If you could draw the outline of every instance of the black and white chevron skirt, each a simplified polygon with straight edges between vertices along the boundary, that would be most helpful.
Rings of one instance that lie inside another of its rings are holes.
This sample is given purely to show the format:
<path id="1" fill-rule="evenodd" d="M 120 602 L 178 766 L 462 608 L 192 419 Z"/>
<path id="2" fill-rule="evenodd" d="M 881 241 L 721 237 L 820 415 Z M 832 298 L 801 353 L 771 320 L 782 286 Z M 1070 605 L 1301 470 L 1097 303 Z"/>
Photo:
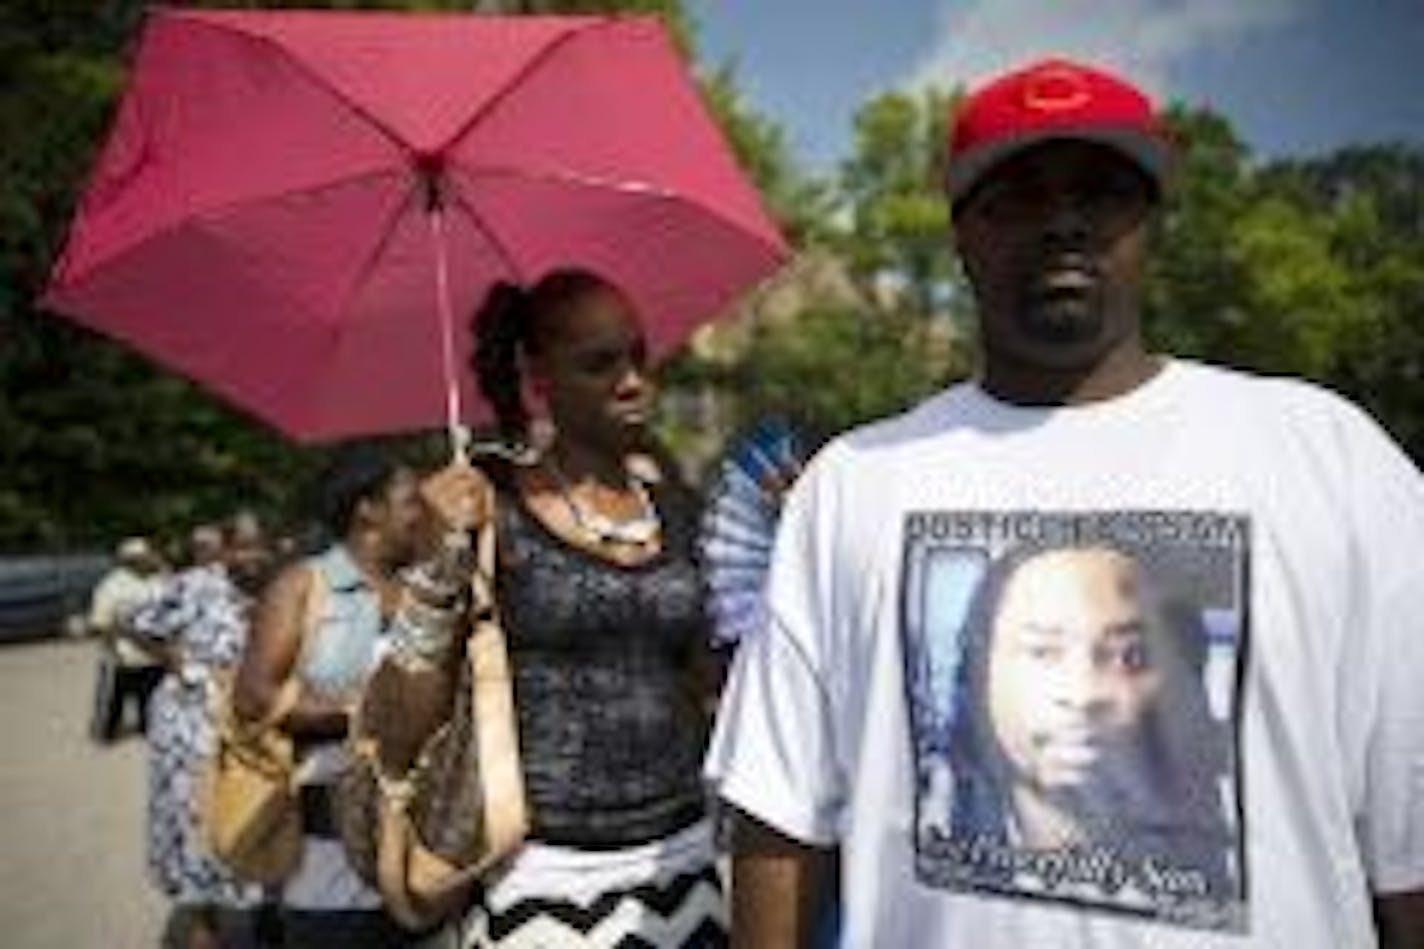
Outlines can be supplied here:
<path id="1" fill-rule="evenodd" d="M 645 845 L 609 851 L 586 851 L 531 842 L 524 847 L 501 876 L 490 882 L 482 899 L 463 920 L 461 946 L 467 949 L 689 949 L 727 946 L 728 911 L 710 824 L 704 821 L 666 838 Z"/>

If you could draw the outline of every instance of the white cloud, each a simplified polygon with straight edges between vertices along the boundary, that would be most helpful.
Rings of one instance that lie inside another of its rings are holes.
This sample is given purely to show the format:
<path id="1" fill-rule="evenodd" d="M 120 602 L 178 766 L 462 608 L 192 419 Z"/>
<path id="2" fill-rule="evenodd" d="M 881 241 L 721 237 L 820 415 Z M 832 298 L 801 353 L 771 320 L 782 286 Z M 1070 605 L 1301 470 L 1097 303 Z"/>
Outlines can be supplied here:
<path id="1" fill-rule="evenodd" d="M 941 0 L 941 30 L 934 46 L 896 85 L 909 87 L 971 83 L 1038 57 L 1059 54 L 1115 68 L 1156 95 L 1172 94 L 1172 70 L 1182 60 L 1203 49 L 1229 47 L 1260 38 L 1304 15 L 1309 0 Z"/>

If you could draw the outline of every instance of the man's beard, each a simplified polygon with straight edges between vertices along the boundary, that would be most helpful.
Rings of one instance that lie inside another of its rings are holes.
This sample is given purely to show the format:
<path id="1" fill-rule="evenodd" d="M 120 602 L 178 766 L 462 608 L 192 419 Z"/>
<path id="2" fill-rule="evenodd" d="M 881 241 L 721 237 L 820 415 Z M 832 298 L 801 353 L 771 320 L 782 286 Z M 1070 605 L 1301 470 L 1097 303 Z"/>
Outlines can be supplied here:
<path id="1" fill-rule="evenodd" d="M 1035 342 L 1056 345 L 1074 345 L 1090 343 L 1099 338 L 1105 326 L 1104 302 L 1099 291 L 1082 294 L 1041 296 L 1025 300 L 1017 310 L 1019 330 L 1024 337 Z"/>
<path id="2" fill-rule="evenodd" d="M 1079 346 L 1092 343 L 1102 335 L 1105 322 L 1107 284 L 1099 262 L 1088 249 L 1071 243 L 1053 242 L 1024 270 L 1017 308 L 1019 329 L 1026 339 L 1043 344 L 1061 346 Z"/>

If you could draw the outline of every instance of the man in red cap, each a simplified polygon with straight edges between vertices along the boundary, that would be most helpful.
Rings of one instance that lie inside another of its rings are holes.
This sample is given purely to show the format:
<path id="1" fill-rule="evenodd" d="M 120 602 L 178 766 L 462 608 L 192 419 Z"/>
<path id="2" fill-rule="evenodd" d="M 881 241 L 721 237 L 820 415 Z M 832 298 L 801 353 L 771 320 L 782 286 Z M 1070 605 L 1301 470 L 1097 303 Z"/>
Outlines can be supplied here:
<path id="1" fill-rule="evenodd" d="M 806 944 L 829 854 L 839 848 L 844 945 L 859 947 L 1312 947 L 1424 945 L 1424 620 L 1424 479 L 1385 434 L 1351 403 L 1306 382 L 1258 377 L 1151 353 L 1141 335 L 1142 278 L 1152 222 L 1170 178 L 1171 149 L 1150 100 L 1122 79 L 1090 66 L 1050 59 L 1007 74 L 972 92 L 956 117 L 947 181 L 957 247 L 979 307 L 982 372 L 903 415 L 837 438 L 810 466 L 787 500 L 770 579 L 768 628 L 742 641 L 707 761 L 707 775 L 739 815 L 733 885 L 736 945 L 780 948 Z"/>

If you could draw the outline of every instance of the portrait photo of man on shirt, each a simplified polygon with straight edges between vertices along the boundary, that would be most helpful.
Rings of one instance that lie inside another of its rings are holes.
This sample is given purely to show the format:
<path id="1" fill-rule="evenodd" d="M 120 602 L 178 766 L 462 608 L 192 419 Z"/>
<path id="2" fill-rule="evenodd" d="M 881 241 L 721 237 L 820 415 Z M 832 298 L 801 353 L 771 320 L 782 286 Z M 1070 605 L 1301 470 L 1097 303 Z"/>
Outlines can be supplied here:
<path id="1" fill-rule="evenodd" d="M 1086 903 L 1228 930 L 1241 892 L 1231 675 L 1243 627 L 1236 598 L 1246 535 L 1227 519 L 1203 513 L 1111 514 L 1011 514 L 999 516 L 914 515 L 922 524 L 907 531 L 906 649 L 920 787 L 916 825 L 917 874 L 932 886 Z"/>

